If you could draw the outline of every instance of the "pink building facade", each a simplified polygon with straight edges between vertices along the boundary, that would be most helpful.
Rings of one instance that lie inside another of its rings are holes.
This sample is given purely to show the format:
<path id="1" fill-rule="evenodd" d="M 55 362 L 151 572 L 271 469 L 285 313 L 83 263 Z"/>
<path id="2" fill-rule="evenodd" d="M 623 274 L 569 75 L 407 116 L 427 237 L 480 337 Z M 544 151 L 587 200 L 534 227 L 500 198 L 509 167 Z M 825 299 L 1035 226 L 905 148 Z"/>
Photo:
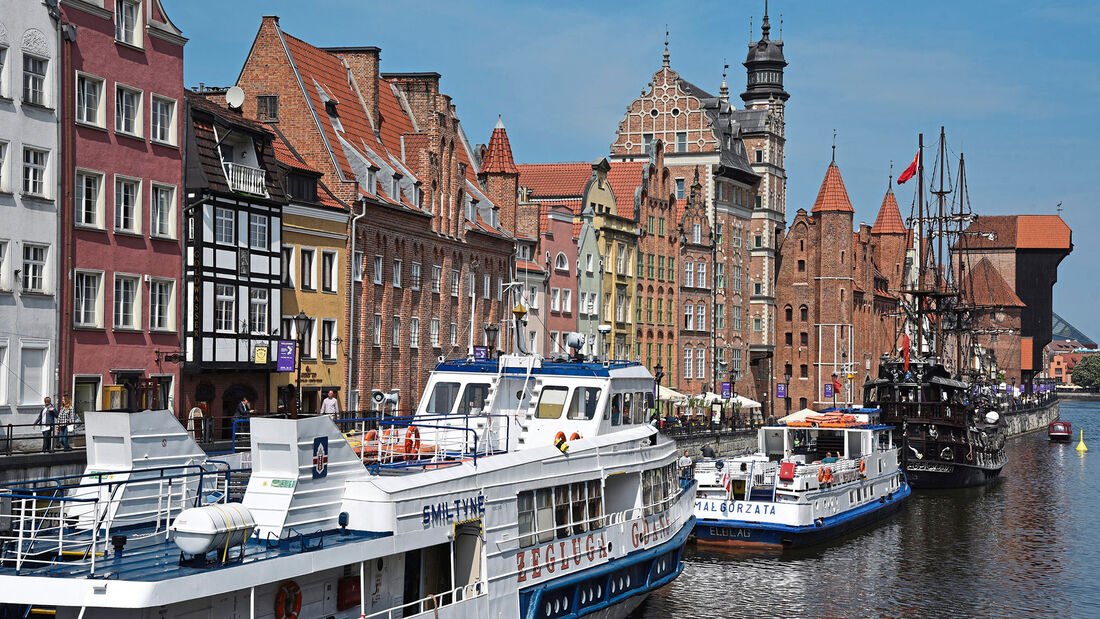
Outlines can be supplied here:
<path id="1" fill-rule="evenodd" d="M 86 2 L 62 2 L 63 20 L 76 27 L 75 40 L 65 42 L 63 138 L 63 183 L 66 208 L 62 208 L 62 330 L 60 350 L 60 392 L 72 395 L 77 410 L 135 410 L 170 407 L 180 412 L 179 380 L 182 220 L 183 50 L 186 40 L 165 13 L 160 0 L 103 0 L 100 7 Z"/>
<path id="2" fill-rule="evenodd" d="M 579 300 L 575 298 L 578 287 L 577 276 L 577 244 L 574 233 L 573 213 L 569 206 L 563 205 L 539 205 L 542 222 L 540 226 L 541 248 L 548 257 L 549 266 L 547 327 L 549 340 L 548 353 L 570 353 L 566 341 L 567 334 L 578 330 L 577 313 Z"/>

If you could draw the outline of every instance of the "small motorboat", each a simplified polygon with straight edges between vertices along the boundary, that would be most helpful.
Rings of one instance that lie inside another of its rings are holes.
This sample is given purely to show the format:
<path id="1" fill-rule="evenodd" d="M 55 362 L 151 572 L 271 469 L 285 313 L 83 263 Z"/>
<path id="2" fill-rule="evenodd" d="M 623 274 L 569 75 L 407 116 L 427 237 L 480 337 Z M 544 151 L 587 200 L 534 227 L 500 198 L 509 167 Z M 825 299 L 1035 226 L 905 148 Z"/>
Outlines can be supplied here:
<path id="1" fill-rule="evenodd" d="M 1048 436 L 1051 441 L 1056 442 L 1063 442 L 1067 443 L 1071 441 L 1072 437 L 1072 427 L 1069 422 L 1061 421 L 1054 421 L 1048 427 Z"/>

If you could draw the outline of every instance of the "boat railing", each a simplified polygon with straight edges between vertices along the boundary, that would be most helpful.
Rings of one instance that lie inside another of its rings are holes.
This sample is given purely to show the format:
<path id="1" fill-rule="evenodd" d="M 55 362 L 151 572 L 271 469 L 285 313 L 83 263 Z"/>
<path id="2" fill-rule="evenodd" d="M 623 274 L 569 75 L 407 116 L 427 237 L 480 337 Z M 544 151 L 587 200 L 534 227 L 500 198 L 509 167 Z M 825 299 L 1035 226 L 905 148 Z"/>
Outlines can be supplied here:
<path id="1" fill-rule="evenodd" d="M 445 592 L 429 595 L 417 600 L 370 614 L 361 614 L 364 619 L 396 619 L 412 615 L 419 615 L 427 613 L 433 613 L 438 616 L 441 609 L 460 602 L 486 595 L 488 591 L 487 581 L 482 580 L 466 585 L 461 585 Z M 365 606 L 360 612 L 365 613 Z"/>
<path id="2" fill-rule="evenodd" d="M 12 567 L 16 570 L 54 565 L 85 566 L 95 575 L 97 557 L 104 557 L 110 544 L 121 552 L 119 544 L 142 545 L 158 538 L 169 540 L 172 520 L 183 510 L 197 505 L 226 502 L 228 495 L 229 464 L 215 461 L 222 469 L 209 469 L 197 464 L 75 475 L 10 484 L 0 489 L 0 500 L 9 501 L 11 506 L 11 530 L 0 533 L 0 567 Z"/>

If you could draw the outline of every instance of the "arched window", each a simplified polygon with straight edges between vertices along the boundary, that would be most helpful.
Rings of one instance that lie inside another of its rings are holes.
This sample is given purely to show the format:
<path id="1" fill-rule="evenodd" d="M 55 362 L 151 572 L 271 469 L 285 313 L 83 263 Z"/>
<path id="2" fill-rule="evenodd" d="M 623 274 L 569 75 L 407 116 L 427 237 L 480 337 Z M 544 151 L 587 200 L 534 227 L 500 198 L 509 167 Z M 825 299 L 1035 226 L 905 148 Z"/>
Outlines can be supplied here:
<path id="1" fill-rule="evenodd" d="M 800 307 L 800 321 L 808 321 L 808 307 L 804 305 Z"/>
<path id="2" fill-rule="evenodd" d="M 788 322 L 792 321 L 793 311 L 791 307 L 786 305 L 785 310 L 785 320 Z"/>
<path id="3" fill-rule="evenodd" d="M 555 258 L 554 269 L 561 271 L 568 271 L 568 261 L 566 256 L 563 252 L 559 252 Z"/>

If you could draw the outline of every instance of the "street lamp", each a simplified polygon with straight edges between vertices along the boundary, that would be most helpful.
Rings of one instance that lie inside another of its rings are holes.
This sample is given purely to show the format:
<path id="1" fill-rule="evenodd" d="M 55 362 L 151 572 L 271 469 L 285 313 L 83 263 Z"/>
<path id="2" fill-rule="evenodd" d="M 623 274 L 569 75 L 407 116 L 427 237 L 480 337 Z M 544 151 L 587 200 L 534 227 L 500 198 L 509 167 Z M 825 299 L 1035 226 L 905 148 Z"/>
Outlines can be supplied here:
<path id="1" fill-rule="evenodd" d="M 785 409 L 786 415 L 790 415 L 791 403 L 791 398 L 789 389 L 789 385 L 791 378 L 791 372 L 789 368 L 784 373 L 785 388 L 784 393 L 785 405 Z"/>
<path id="2" fill-rule="evenodd" d="M 310 318 L 301 310 L 298 315 L 293 318 L 297 340 L 296 346 L 297 352 L 296 404 L 293 418 L 297 418 L 301 414 L 302 409 L 301 371 L 304 337 L 304 333 L 310 323 Z"/>
<path id="3" fill-rule="evenodd" d="M 665 374 L 664 373 L 662 365 L 659 360 L 655 367 L 654 382 L 654 399 L 655 407 L 659 412 L 659 386 Z"/>
<path id="4" fill-rule="evenodd" d="M 831 376 L 832 380 L 832 407 L 836 409 L 836 399 L 837 373 L 833 372 Z"/>
<path id="5" fill-rule="evenodd" d="M 489 357 L 491 360 L 499 331 L 499 327 L 492 323 L 488 323 L 484 328 L 488 343 L 489 353 Z"/>

